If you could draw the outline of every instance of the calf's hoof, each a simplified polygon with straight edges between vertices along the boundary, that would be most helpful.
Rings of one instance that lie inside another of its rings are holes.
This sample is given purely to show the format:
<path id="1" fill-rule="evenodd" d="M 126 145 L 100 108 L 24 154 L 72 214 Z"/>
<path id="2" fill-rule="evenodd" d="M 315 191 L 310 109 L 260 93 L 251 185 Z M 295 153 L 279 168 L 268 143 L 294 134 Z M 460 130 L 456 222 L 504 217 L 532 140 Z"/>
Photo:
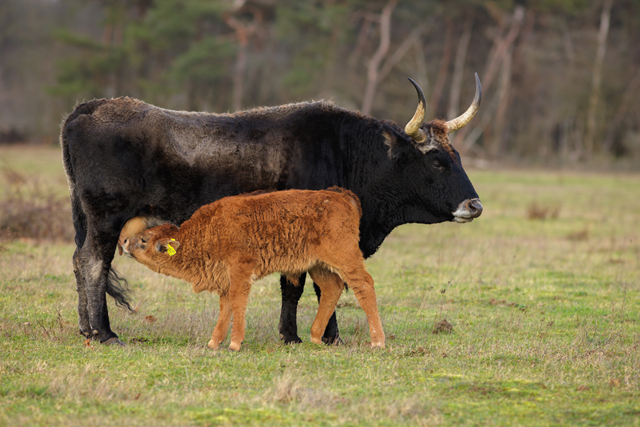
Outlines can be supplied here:
<path id="1" fill-rule="evenodd" d="M 116 337 L 112 337 L 101 344 L 115 346 L 119 346 L 124 347 L 125 345 L 126 344 Z"/>
<path id="2" fill-rule="evenodd" d="M 219 346 L 219 341 L 217 344 L 212 338 L 207 345 L 210 349 L 217 350 L 218 350 Z"/>
<path id="3" fill-rule="evenodd" d="M 231 342 L 230 347 L 229 345 L 229 350 L 235 351 L 239 351 L 241 346 L 241 343 Z"/>
<path id="4" fill-rule="evenodd" d="M 381 349 L 385 348 L 385 342 L 383 341 L 377 341 L 375 342 L 371 342 L 370 347 L 375 348 L 381 348 Z"/>

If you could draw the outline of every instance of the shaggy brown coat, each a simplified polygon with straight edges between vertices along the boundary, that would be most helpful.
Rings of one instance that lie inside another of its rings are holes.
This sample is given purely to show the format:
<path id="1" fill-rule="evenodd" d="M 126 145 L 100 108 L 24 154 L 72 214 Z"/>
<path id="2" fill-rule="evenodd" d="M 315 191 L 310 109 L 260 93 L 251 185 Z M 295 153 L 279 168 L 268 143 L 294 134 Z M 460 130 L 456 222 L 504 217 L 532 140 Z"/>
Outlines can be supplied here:
<path id="1" fill-rule="evenodd" d="M 200 208 L 179 228 L 169 223 L 145 230 L 147 221 L 140 217 L 130 220 L 124 230 L 135 235 L 120 235 L 125 252 L 154 271 L 191 282 L 195 293 L 206 290 L 220 294 L 220 315 L 208 346 L 216 350 L 225 337 L 232 314 L 233 320 L 230 350 L 239 350 L 245 336 L 245 311 L 251 287 L 255 280 L 275 272 L 281 272 L 294 281 L 304 272 L 308 272 L 321 291 L 319 309 L 311 329 L 311 342 L 322 343 L 322 335 L 339 299 L 345 283 L 351 288 L 368 318 L 372 347 L 384 347 L 385 339 L 378 312 L 373 280 L 364 268 L 364 259 L 359 247 L 359 223 L 362 213 L 358 198 L 350 191 L 335 187 L 327 191 L 311 191 L 293 190 L 262 194 L 227 197 Z"/>

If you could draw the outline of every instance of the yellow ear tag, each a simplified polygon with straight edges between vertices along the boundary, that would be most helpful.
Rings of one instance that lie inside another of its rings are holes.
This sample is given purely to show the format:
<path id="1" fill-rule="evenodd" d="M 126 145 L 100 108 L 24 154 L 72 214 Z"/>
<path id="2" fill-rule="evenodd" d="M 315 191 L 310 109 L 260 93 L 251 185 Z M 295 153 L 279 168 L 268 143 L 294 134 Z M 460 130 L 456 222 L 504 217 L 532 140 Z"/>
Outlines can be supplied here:
<path id="1" fill-rule="evenodd" d="M 176 250 L 169 244 L 167 244 L 167 251 L 170 257 L 176 254 Z"/>

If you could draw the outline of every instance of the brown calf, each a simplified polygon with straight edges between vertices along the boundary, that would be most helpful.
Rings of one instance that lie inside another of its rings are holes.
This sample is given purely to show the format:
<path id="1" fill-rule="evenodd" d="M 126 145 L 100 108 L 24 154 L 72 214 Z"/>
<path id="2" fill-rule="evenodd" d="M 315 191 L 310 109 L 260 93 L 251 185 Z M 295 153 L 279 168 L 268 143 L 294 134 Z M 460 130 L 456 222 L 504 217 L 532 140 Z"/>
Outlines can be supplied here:
<path id="1" fill-rule="evenodd" d="M 351 288 L 368 318 L 372 347 L 384 347 L 385 339 L 378 312 L 373 280 L 365 269 L 363 256 L 359 248 L 359 223 L 362 212 L 357 197 L 348 190 L 333 187 L 329 190 L 313 191 L 293 190 L 261 194 L 227 197 L 200 208 L 179 228 L 171 224 L 165 224 L 145 230 L 148 222 L 140 217 L 130 220 L 124 228 L 120 238 L 126 253 L 154 271 L 191 282 L 195 293 L 206 290 L 220 294 L 220 315 L 208 346 L 214 349 L 225 339 L 232 314 L 233 320 L 230 350 L 239 350 L 245 336 L 245 312 L 250 290 L 254 280 L 278 271 L 293 280 L 304 272 L 308 272 L 321 291 L 318 313 L 311 328 L 311 342 L 322 343 L 322 335 L 339 299 L 345 283 Z"/>

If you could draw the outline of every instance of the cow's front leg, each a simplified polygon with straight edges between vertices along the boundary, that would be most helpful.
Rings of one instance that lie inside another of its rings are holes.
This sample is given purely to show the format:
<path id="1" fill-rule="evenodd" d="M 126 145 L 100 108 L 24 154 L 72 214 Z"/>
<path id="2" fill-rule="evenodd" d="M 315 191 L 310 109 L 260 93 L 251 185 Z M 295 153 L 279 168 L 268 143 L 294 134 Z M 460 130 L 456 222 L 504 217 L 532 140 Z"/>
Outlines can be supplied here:
<path id="1" fill-rule="evenodd" d="M 297 333 L 297 308 L 299 300 L 304 290 L 304 286 L 306 278 L 306 273 L 303 273 L 298 280 L 299 285 L 295 285 L 287 280 L 283 274 L 280 279 L 282 298 L 282 306 L 279 327 L 280 338 L 287 344 L 296 343 L 301 343 L 302 341 Z"/>
<path id="2" fill-rule="evenodd" d="M 343 343 L 339 336 L 339 332 L 336 315 L 335 310 L 329 320 L 323 335 L 322 340 L 326 344 L 332 344 L 339 345 Z M 321 298 L 321 291 L 315 281 L 313 285 L 319 302 Z"/>

